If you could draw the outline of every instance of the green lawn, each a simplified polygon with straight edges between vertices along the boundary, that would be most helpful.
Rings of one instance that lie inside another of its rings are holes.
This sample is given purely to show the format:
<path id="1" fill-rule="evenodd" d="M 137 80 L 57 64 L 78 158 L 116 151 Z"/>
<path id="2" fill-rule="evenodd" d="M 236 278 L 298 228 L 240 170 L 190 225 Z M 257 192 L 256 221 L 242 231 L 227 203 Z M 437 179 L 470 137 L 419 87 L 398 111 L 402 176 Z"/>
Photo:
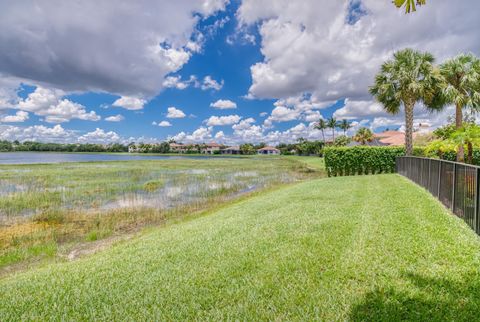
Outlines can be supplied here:
<path id="1" fill-rule="evenodd" d="M 316 170 L 325 170 L 325 164 L 324 159 L 317 156 L 287 156 L 284 158 L 288 159 L 295 160 L 303 163 L 307 165 L 307 166 Z"/>
<path id="2" fill-rule="evenodd" d="M 156 229 L 104 252 L 71 263 L 55 264 L 0 280 L 0 320 L 251 320 L 367 320 L 371 321 L 414 320 L 476 320 L 480 311 L 480 242 L 476 235 L 460 220 L 450 215 L 428 193 L 398 175 L 384 175 L 331 178 L 309 181 L 241 201 L 203 217 Z"/>

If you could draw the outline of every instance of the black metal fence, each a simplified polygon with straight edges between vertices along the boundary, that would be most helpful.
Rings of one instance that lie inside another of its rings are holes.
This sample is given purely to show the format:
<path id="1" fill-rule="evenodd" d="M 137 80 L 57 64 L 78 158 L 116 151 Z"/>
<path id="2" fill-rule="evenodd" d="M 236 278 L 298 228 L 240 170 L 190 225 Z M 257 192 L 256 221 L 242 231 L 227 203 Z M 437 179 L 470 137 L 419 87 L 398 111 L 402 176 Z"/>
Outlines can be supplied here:
<path id="1" fill-rule="evenodd" d="M 396 169 L 398 173 L 408 178 L 419 185 L 427 189 L 431 194 L 435 196 L 447 207 L 451 209 L 453 213 L 464 220 L 476 233 L 480 235 L 479 209 L 478 205 L 479 201 L 479 167 L 453 162 L 441 160 L 416 157 L 397 157 L 396 162 Z"/>

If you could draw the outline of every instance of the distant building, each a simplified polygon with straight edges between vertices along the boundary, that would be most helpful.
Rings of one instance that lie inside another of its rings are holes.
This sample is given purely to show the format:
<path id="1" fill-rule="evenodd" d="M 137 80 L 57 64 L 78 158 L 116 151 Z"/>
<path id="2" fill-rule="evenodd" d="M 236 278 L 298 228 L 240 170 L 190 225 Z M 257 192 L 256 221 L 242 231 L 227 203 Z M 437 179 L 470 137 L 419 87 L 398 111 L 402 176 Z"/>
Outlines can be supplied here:
<path id="1" fill-rule="evenodd" d="M 257 150 L 257 154 L 268 155 L 278 155 L 280 154 L 280 150 L 276 148 L 267 146 L 267 147 L 262 148 Z"/>
<path id="2" fill-rule="evenodd" d="M 221 154 L 234 155 L 241 154 L 241 150 L 239 146 L 230 146 L 221 150 Z"/>
<path id="3" fill-rule="evenodd" d="M 178 153 L 184 153 L 188 150 L 188 146 L 183 144 L 171 143 L 169 143 L 171 152 Z"/>
<path id="4" fill-rule="evenodd" d="M 208 143 L 210 144 L 205 144 L 201 149 L 201 153 L 204 154 L 213 154 L 217 151 L 220 151 L 222 146 L 220 144 L 214 143 Z"/>

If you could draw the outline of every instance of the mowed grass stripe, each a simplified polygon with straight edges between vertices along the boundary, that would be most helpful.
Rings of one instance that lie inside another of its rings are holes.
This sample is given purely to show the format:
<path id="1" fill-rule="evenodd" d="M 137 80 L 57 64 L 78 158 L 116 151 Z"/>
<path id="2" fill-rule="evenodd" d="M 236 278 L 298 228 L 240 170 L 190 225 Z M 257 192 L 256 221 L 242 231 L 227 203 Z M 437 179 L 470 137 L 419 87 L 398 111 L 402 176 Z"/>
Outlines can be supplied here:
<path id="1" fill-rule="evenodd" d="M 256 320 L 316 320 L 474 319 L 480 307 L 480 244 L 477 237 L 464 223 L 452 216 L 425 191 L 397 175 L 379 175 L 322 179 L 303 183 L 264 194 L 235 204 L 204 217 L 159 229 L 99 254 L 70 263 L 58 264 L 10 277 L 0 282 L 0 316 L 2 320 L 31 319 L 101 320 L 150 319 L 164 320 L 221 319 Z"/>

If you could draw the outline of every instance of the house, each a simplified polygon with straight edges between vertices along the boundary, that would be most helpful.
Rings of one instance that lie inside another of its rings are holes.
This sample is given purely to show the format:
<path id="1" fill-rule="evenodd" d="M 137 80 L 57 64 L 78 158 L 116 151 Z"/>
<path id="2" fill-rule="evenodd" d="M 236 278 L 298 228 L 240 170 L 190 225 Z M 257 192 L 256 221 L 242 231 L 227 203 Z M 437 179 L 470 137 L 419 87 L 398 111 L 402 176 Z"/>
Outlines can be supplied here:
<path id="1" fill-rule="evenodd" d="M 403 146 L 405 143 L 405 133 L 400 131 L 383 131 L 385 132 L 375 134 L 375 139 L 383 145 L 394 146 Z M 417 136 L 426 134 L 431 132 L 429 129 L 431 125 L 420 123 L 418 127 L 415 127 L 415 131 L 412 135 L 414 140 Z"/>
<path id="2" fill-rule="evenodd" d="M 188 146 L 183 144 L 171 143 L 169 143 L 171 152 L 178 153 L 184 153 L 188 150 Z"/>
<path id="3" fill-rule="evenodd" d="M 268 146 L 265 147 L 257 150 L 257 154 L 270 155 L 278 155 L 280 154 L 280 150 L 276 148 Z"/>
<path id="4" fill-rule="evenodd" d="M 229 146 L 231 147 L 227 147 L 221 150 L 221 154 L 227 154 L 234 155 L 241 154 L 241 150 L 239 146 Z"/>
<path id="5" fill-rule="evenodd" d="M 405 133 L 403 132 L 397 131 L 393 131 L 389 130 L 391 131 L 385 131 L 381 133 L 378 133 L 374 135 L 376 140 L 377 140 L 384 145 L 393 146 L 401 146 L 405 144 Z"/>
<path id="6" fill-rule="evenodd" d="M 206 144 L 202 147 L 201 152 L 203 154 L 215 154 L 215 153 L 217 150 L 220 154 L 221 145 L 216 143 L 208 143 L 210 144 Z"/>

